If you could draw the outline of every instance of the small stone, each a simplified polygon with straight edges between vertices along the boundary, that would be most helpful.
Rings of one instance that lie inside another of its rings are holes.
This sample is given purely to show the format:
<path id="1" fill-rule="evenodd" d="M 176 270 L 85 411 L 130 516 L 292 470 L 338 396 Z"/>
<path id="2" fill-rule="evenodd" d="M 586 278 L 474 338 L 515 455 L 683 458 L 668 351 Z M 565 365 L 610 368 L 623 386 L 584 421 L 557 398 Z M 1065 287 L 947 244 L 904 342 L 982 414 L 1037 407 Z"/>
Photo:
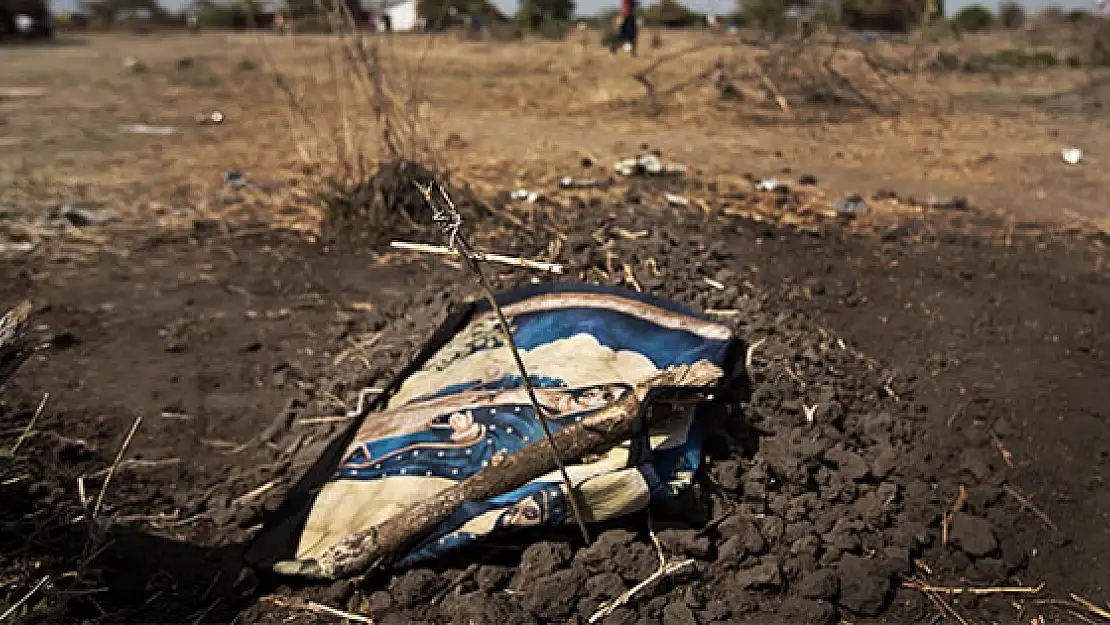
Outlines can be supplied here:
<path id="1" fill-rule="evenodd" d="M 731 461 L 716 463 L 715 468 L 716 479 L 722 489 L 731 492 L 736 492 L 740 490 L 742 486 L 743 471 L 739 462 Z"/>
<path id="2" fill-rule="evenodd" d="M 541 619 L 556 619 L 568 616 L 577 606 L 578 592 L 583 580 L 576 569 L 564 569 L 537 580 L 531 592 L 525 593 L 522 603 L 525 608 Z"/>
<path id="3" fill-rule="evenodd" d="M 395 579 L 390 590 L 393 600 L 402 607 L 411 607 L 430 599 L 439 587 L 441 582 L 440 578 L 433 571 L 426 569 L 415 569 L 407 572 L 402 576 Z"/>
<path id="4" fill-rule="evenodd" d="M 703 559 L 708 557 L 710 549 L 710 543 L 708 538 L 701 535 L 695 530 L 668 529 L 658 533 L 658 538 L 666 553 L 673 556 L 681 555 L 694 558 Z"/>
<path id="5" fill-rule="evenodd" d="M 797 582 L 796 588 L 799 595 L 805 599 L 835 601 L 840 591 L 840 580 L 836 572 L 828 569 L 820 569 L 806 574 Z"/>
<path id="6" fill-rule="evenodd" d="M 734 567 L 739 565 L 748 552 L 744 545 L 744 538 L 740 536 L 732 536 L 718 547 L 716 562 L 727 567 Z"/>
<path id="7" fill-rule="evenodd" d="M 607 572 L 592 577 L 587 580 L 585 586 L 585 591 L 588 597 L 595 599 L 610 600 L 619 596 L 627 590 L 623 580 L 617 573 Z"/>
<path id="8" fill-rule="evenodd" d="M 768 556 L 752 567 L 737 572 L 734 581 L 737 586 L 746 590 L 758 589 L 777 590 L 781 588 L 783 582 L 780 563 L 777 557 Z"/>
<path id="9" fill-rule="evenodd" d="M 778 615 L 784 623 L 793 623 L 811 625 L 832 625 L 838 622 L 838 614 L 835 606 L 826 602 L 795 598 L 789 598 L 780 607 Z"/>
<path id="10" fill-rule="evenodd" d="M 697 625 L 697 620 L 692 610 L 683 602 L 676 601 L 669 604 L 663 609 L 662 618 L 662 625 Z"/>
<path id="11" fill-rule="evenodd" d="M 540 542 L 531 545 L 522 553 L 519 569 L 521 577 L 525 580 L 534 580 L 552 573 L 561 568 L 570 561 L 572 553 L 570 546 L 566 543 L 546 542 Z"/>
<path id="12" fill-rule="evenodd" d="M 326 595 L 329 602 L 334 605 L 346 605 L 347 601 L 353 596 L 355 589 L 355 582 L 351 580 L 341 580 L 330 585 L 327 590 Z"/>
<path id="13" fill-rule="evenodd" d="M 818 184 L 818 179 L 814 175 L 806 173 L 807 174 L 803 174 L 799 177 L 798 184 L 805 186 L 812 186 Z"/>
<path id="14" fill-rule="evenodd" d="M 490 592 L 500 590 L 506 586 L 512 575 L 512 571 L 511 567 L 491 565 L 482 565 L 475 574 L 475 581 L 481 591 Z"/>
<path id="15" fill-rule="evenodd" d="M 980 517 L 976 517 L 963 512 L 957 512 L 952 515 L 949 533 L 950 542 L 972 558 L 988 556 L 994 553 L 998 548 L 998 542 L 995 536 L 990 522 Z"/>
<path id="16" fill-rule="evenodd" d="M 864 558 L 853 555 L 844 555 L 838 567 L 841 584 L 840 605 L 857 614 L 864 616 L 876 616 L 881 612 L 888 602 L 892 589 L 890 577 L 879 573 L 876 569 L 875 564 Z"/>
<path id="17" fill-rule="evenodd" d="M 389 592 L 380 590 L 370 594 L 366 601 L 365 609 L 368 614 L 372 616 L 380 616 L 385 614 L 394 609 L 394 603 Z"/>

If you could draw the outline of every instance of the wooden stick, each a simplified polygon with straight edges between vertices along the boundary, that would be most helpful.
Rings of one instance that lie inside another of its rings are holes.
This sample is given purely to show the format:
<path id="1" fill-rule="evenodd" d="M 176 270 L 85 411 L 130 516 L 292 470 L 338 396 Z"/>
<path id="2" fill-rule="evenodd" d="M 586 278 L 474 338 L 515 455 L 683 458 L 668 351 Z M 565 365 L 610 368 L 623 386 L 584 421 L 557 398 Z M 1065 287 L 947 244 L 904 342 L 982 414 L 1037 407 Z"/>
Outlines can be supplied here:
<path id="1" fill-rule="evenodd" d="M 433 211 L 433 221 L 440 226 L 450 249 L 456 250 L 466 266 L 478 283 L 486 300 L 495 314 L 506 341 L 506 345 L 521 377 L 522 384 L 540 424 L 566 488 L 571 510 L 585 542 L 589 544 L 590 538 L 577 494 L 562 460 L 551 430 L 546 414 L 537 397 L 527 370 L 515 342 L 512 329 L 481 267 L 473 256 L 473 251 L 468 241 L 460 232 L 462 219 L 453 202 L 445 189 L 434 181 L 426 186 L 416 185 Z M 433 188 L 439 192 L 438 201 L 432 193 Z"/>
<path id="2" fill-rule="evenodd" d="M 468 256 L 475 261 L 497 263 L 560 274 L 565 271 L 561 264 L 524 259 L 497 254 L 472 251 Z M 390 247 L 433 254 L 454 256 L 460 254 L 455 250 L 448 247 L 401 241 L 392 241 Z"/>
<path id="3" fill-rule="evenodd" d="M 310 577 L 339 578 L 357 575 L 403 550 L 424 536 L 465 503 L 485 500 L 496 495 L 514 490 L 558 468 L 548 440 L 534 442 L 495 465 L 491 464 L 472 476 L 422 501 L 415 503 L 374 528 L 351 534 L 329 549 L 314 563 L 304 566 L 300 563 L 275 569 Z M 693 365 L 670 368 L 637 385 L 635 391 L 608 407 L 553 434 L 562 461 L 573 461 L 592 453 L 597 453 L 631 437 L 636 429 L 641 402 L 651 388 L 662 386 L 703 386 L 714 383 L 722 375 L 721 368 L 703 360 Z"/>

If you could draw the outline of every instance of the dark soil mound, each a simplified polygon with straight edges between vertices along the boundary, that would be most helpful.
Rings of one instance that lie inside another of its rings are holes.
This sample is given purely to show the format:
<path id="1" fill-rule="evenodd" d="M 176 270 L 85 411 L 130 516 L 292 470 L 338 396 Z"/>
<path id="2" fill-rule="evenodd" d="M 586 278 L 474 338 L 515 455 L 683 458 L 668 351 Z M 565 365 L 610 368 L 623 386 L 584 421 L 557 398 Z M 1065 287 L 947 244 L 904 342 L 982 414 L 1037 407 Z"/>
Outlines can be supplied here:
<path id="1" fill-rule="evenodd" d="M 685 215 L 632 203 L 607 206 L 600 201 L 529 216 L 533 237 L 483 230 L 474 235 L 476 247 L 525 257 L 552 253 L 571 268 L 564 278 L 629 285 L 727 318 L 752 348 L 742 410 L 720 422 L 698 501 L 683 522 L 657 514 L 655 530 L 669 556 L 694 558 L 697 564 L 646 590 L 603 622 L 922 622 L 936 613 L 933 600 L 903 584 L 916 577 L 938 585 L 1047 583 L 1044 596 L 1097 595 L 1110 575 L 1099 556 L 1110 547 L 1105 536 L 1109 351 L 1099 312 L 1110 305 L 1109 277 L 1099 248 L 1076 236 L 1024 235 L 982 220 L 908 223 L 873 237 L 848 236 L 834 228 L 796 233 L 745 220 Z M 47 345 L 8 385 L 0 417 L 6 447 L 26 425 L 45 390 L 52 397 L 2 494 L 26 510 L 2 516 L 0 567 L 27 589 L 44 573 L 20 567 L 28 556 L 61 573 L 82 564 L 84 532 L 27 532 L 27 528 L 77 527 L 76 476 L 87 475 L 94 490 L 138 413 L 145 419 L 105 500 L 105 514 L 116 515 L 117 541 L 85 568 L 98 573 L 56 582 L 67 594 L 65 617 L 121 620 L 282 622 L 297 614 L 307 623 L 321 617 L 295 607 L 309 601 L 370 613 L 383 622 L 583 622 L 597 607 L 651 574 L 659 564 L 643 516 L 605 527 L 588 548 L 569 535 L 521 536 L 423 568 L 321 587 L 276 587 L 263 579 L 264 600 L 236 581 L 239 549 L 346 419 L 362 387 L 380 385 L 415 354 L 455 300 L 478 295 L 467 276 L 430 256 L 390 266 L 280 238 L 200 239 L 161 237 L 131 259 L 108 258 L 90 270 L 37 261 L 0 267 L 6 306 L 28 295 L 36 302 L 37 342 Z M 955 607 L 970 621 L 1022 622 L 1053 609 L 1020 596 L 962 597 Z M 487 271 L 499 289 L 528 282 L 534 275 L 494 266 Z M 174 557 L 150 556 L 174 548 Z"/>

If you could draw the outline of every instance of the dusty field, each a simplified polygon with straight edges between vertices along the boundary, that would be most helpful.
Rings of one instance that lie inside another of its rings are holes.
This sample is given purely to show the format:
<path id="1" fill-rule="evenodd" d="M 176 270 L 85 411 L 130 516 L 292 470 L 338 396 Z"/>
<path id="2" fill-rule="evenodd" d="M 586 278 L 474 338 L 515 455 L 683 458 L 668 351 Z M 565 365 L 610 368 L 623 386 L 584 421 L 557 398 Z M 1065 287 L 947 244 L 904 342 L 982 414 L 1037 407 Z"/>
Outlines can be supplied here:
<path id="1" fill-rule="evenodd" d="M 1100 164 L 1110 133 L 1082 112 L 1019 103 L 1028 96 L 1066 89 L 1084 77 L 1066 70 L 1004 77 L 904 75 L 904 87 L 940 100 L 957 92 L 955 110 L 814 125 L 723 106 L 709 88 L 692 88 L 655 118 L 624 102 L 644 92 L 628 75 L 652 60 L 630 61 L 581 44 L 425 44 L 398 37 L 390 53 L 424 85 L 425 111 L 445 159 L 495 210 L 474 228 L 479 247 L 566 262 L 576 279 L 625 283 L 612 262 L 627 263 L 639 287 L 701 309 L 722 309 L 754 352 L 741 423 L 725 422 L 705 480 L 710 527 L 670 530 L 670 546 L 701 560 L 695 572 L 653 589 L 605 622 L 891 622 L 1073 622 L 1100 616 L 1068 599 L 1072 592 L 1108 609 L 1110 527 L 1107 336 L 1102 312 L 1110 303 L 1104 237 L 1076 223 L 1105 221 Z M 46 95 L 0 100 L 4 214 L 7 239 L 39 241 L 35 253 L 5 255 L 0 307 L 32 298 L 42 349 L 5 388 L 0 414 L 0 443 L 7 448 L 23 431 L 45 392 L 51 398 L 0 487 L 0 601 L 18 598 L 47 574 L 55 620 L 196 622 L 322 620 L 302 606 L 309 601 L 371 615 L 383 622 L 580 622 L 602 602 L 649 574 L 655 565 L 641 518 L 617 525 L 588 548 L 565 536 L 466 553 L 438 567 L 316 589 L 240 578 L 240 549 L 338 425 L 318 419 L 343 413 L 361 386 L 379 384 L 413 355 L 454 300 L 475 295 L 449 265 L 319 233 L 312 160 L 328 166 L 337 150 L 327 139 L 354 99 L 324 87 L 307 90 L 305 111 L 322 131 L 312 136 L 273 87 L 271 62 L 303 88 L 324 42 L 210 36 L 94 40 L 70 47 L 3 50 L 0 86 L 44 86 Z M 609 190 L 558 191 L 558 177 L 607 175 L 580 163 L 587 154 L 606 166 L 646 144 L 691 167 L 681 181 L 619 183 Z M 76 484 L 85 475 L 94 499 L 104 474 L 138 416 L 143 419 L 103 503 L 118 522 L 105 550 L 91 555 Z M 830 200 L 892 188 L 901 199 L 870 200 L 878 214 L 846 223 L 824 217 Z M 61 202 L 81 202 L 120 219 L 114 223 L 58 226 L 44 217 Z M 939 586 L 1045 587 L 1035 594 L 932 595 L 910 587 L 915 580 Z M 928 195 L 968 195 L 975 210 L 922 210 L 903 200 Z M 182 132 L 164 137 L 117 132 L 128 122 L 173 125 Z M 713 61 L 707 50 L 661 78 L 676 81 Z M 550 197 L 529 205 L 496 195 L 522 186 Z M 758 192 L 747 174 L 788 182 L 790 192 Z M 1079 167 L 1062 164 L 1058 148 L 1074 143 L 1088 154 Z M 194 126 L 193 115 L 216 107 L 228 116 L 220 126 Z M 339 357 L 378 332 L 382 338 L 358 360 Z M 689 211 L 665 207 L 666 190 L 692 199 Z M 230 168 L 248 176 L 246 188 L 230 188 L 221 177 Z M 345 132 L 372 145 L 369 123 Z M 504 287 L 532 277 L 509 271 L 497 280 Z M 147 64 L 145 73 L 123 68 L 128 54 Z M 967 498 L 945 524 L 962 487 Z"/>

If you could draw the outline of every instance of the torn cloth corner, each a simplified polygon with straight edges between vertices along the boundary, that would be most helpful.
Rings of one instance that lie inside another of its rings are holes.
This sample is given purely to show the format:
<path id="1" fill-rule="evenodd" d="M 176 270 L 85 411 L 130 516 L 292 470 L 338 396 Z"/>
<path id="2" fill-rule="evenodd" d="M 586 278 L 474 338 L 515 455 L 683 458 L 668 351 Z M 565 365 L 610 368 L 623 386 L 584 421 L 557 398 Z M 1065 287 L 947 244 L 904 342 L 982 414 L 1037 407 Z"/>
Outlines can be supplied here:
<path id="1" fill-rule="evenodd" d="M 466 318 L 431 347 L 380 409 L 367 415 L 314 471 L 327 476 L 312 497 L 300 492 L 302 504 L 294 522 L 278 519 L 275 524 L 282 539 L 265 538 L 253 548 L 255 561 L 312 562 L 350 534 L 372 528 L 406 511 L 408 504 L 428 498 L 545 436 L 493 311 L 486 304 L 473 304 Z M 707 361 L 724 368 L 735 338 L 727 327 L 705 319 L 673 303 L 619 289 L 578 285 L 547 285 L 510 292 L 498 298 L 539 401 L 555 431 L 578 422 L 630 394 L 634 385 L 669 367 Z M 631 440 L 567 467 L 589 521 L 608 520 L 645 508 L 651 501 L 675 497 L 690 485 L 701 460 L 701 411 L 696 407 L 669 420 L 648 423 L 647 441 L 652 454 L 638 454 Z M 561 475 L 553 471 L 517 489 L 483 501 L 465 503 L 393 563 L 397 567 L 412 566 L 487 537 L 515 529 L 574 523 Z"/>

